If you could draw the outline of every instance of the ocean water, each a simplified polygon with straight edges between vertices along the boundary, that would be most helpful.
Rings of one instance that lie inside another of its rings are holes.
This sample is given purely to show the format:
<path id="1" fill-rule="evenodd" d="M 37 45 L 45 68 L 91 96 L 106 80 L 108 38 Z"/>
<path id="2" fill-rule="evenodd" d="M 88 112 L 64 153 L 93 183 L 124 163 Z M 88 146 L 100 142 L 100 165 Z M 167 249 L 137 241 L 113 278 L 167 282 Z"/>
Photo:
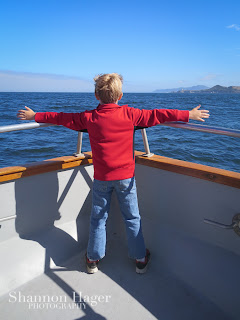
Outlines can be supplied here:
<path id="1" fill-rule="evenodd" d="M 233 171 L 240 172 L 240 139 L 236 138 L 160 126 L 156 126 L 147 129 L 147 133 L 151 152 L 164 156 L 212 166 Z M 72 154 L 76 152 L 77 142 L 77 132 L 60 126 L 5 133 L 0 133 L 0 168 L 28 163 Z M 203 124 L 240 130 L 240 95 L 235 94 L 175 94 L 139 93 L 125 93 L 120 104 L 127 104 L 133 107 L 143 109 L 165 108 L 189 110 L 199 104 L 210 111 L 210 118 Z M 98 103 L 93 93 L 0 93 L 0 126 L 22 123 L 16 116 L 18 110 L 23 109 L 25 105 L 37 112 L 51 111 L 60 112 L 79 112 L 96 108 Z M 140 129 L 135 135 L 135 150 L 144 151 Z M 90 146 L 88 135 L 84 133 L 82 151 L 90 151 Z M 191 123 L 203 123 L 195 121 Z"/>

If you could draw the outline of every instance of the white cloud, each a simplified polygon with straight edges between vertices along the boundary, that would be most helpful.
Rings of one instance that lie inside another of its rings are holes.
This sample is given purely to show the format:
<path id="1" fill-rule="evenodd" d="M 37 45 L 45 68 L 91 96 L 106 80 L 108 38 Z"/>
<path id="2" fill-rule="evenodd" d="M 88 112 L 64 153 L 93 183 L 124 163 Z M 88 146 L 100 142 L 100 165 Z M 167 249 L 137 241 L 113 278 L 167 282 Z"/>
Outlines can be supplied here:
<path id="1" fill-rule="evenodd" d="M 211 73 L 208 74 L 199 80 L 203 81 L 207 81 L 211 80 L 216 79 L 219 75 Z"/>
<path id="2" fill-rule="evenodd" d="M 0 91 L 31 92 L 89 92 L 94 92 L 94 87 L 92 82 L 87 80 L 82 79 L 77 77 L 73 77 L 64 75 L 50 74 L 39 73 L 21 72 L 12 71 L 0 70 Z"/>
<path id="3" fill-rule="evenodd" d="M 232 25 L 227 26 L 227 28 L 236 29 L 234 30 L 240 31 L 240 26 L 236 24 L 232 24 Z"/>

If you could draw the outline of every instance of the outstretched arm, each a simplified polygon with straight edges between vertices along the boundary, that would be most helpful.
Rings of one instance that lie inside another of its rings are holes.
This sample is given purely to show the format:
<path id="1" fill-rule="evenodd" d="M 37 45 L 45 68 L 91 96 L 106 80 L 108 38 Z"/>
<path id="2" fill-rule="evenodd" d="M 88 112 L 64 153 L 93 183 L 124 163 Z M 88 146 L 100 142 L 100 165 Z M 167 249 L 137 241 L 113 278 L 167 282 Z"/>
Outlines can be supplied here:
<path id="1" fill-rule="evenodd" d="M 209 111 L 207 110 L 199 110 L 201 106 L 202 105 L 198 105 L 198 106 L 194 108 L 190 111 L 189 112 L 189 119 L 196 120 L 204 122 L 205 121 L 204 118 L 209 118 L 210 114 L 209 116 Z"/>
<path id="2" fill-rule="evenodd" d="M 67 113 L 59 112 L 61 113 L 53 112 L 38 112 L 36 113 L 31 109 L 25 106 L 26 110 L 19 110 L 17 115 L 20 120 L 34 120 L 39 123 L 50 123 L 58 125 L 62 125 L 70 129 L 78 131 L 80 130 L 87 129 L 87 119 L 85 116 L 85 112 L 75 113 Z"/>
<path id="3" fill-rule="evenodd" d="M 209 118 L 209 110 L 199 110 L 200 105 L 190 111 L 186 110 L 168 109 L 155 109 L 149 110 L 143 109 L 141 110 L 128 107 L 127 111 L 128 111 L 133 122 L 134 126 L 138 126 L 149 127 L 154 126 L 161 123 L 175 121 L 179 121 L 188 122 L 190 118 L 193 120 L 204 121 L 203 118 Z"/>
<path id="4" fill-rule="evenodd" d="M 36 113 L 31 109 L 25 106 L 26 110 L 19 110 L 17 116 L 20 120 L 35 120 L 35 117 Z"/>

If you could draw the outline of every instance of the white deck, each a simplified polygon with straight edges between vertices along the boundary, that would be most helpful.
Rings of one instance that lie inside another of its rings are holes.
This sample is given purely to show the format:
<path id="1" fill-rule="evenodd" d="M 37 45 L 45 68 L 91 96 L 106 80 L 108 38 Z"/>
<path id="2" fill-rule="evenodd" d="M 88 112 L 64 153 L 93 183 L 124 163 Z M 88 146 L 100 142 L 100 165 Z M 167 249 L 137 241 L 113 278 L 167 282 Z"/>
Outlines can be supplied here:
<path id="1" fill-rule="evenodd" d="M 0 276 L 0 318 L 12 320 L 19 319 L 61 319 L 65 320 L 86 319 L 103 319 L 116 320 L 120 319 L 207 320 L 239 320 L 240 308 L 240 280 L 239 276 L 240 264 L 240 238 L 231 230 L 223 230 L 203 223 L 204 217 L 228 224 L 236 213 L 240 213 L 240 189 L 235 188 L 163 170 L 137 165 L 136 174 L 139 202 L 145 239 L 152 256 L 148 272 L 143 275 L 136 274 L 134 262 L 128 258 L 124 227 L 115 196 L 113 196 L 107 229 L 108 233 L 107 256 L 101 261 L 99 272 L 93 275 L 86 274 L 84 259 L 88 236 L 89 217 L 91 202 L 92 167 L 88 166 L 56 172 L 51 172 L 0 184 L 1 204 L 1 217 L 17 214 L 16 220 L 9 220 L 3 223 L 0 232 L 1 271 Z M 82 304 L 74 303 L 74 293 L 82 296 Z M 101 300 L 95 306 L 96 297 Z M 90 299 L 83 304 L 84 297 Z M 31 197 L 31 202 L 26 201 Z M 45 303 L 41 302 L 45 298 Z"/>
<path id="2" fill-rule="evenodd" d="M 91 275 L 86 273 L 84 261 L 84 251 L 67 262 L 62 264 L 58 271 L 51 270 L 24 285 L 1 298 L 0 302 L 1 314 L 1 319 L 17 320 L 24 319 L 62 319 L 66 320 L 81 319 L 107 319 L 111 320 L 134 319 L 153 319 L 176 320 L 181 319 L 188 320 L 197 320 L 230 319 L 219 306 L 186 283 L 178 278 L 172 273 L 167 265 L 168 262 L 163 260 L 161 265 L 154 255 L 158 252 L 152 252 L 152 259 L 147 273 L 143 275 L 136 274 L 134 262 L 127 258 L 127 248 L 118 240 L 112 239 L 108 245 L 107 256 L 101 261 L 99 273 Z M 49 296 L 53 301 L 46 298 L 45 303 L 40 303 L 39 297 Z M 73 303 L 80 298 L 73 298 L 79 296 L 81 292 L 83 303 Z M 37 299 L 35 303 L 27 299 Z M 101 301 L 94 302 L 97 297 Z M 200 280 L 203 274 L 198 274 Z M 21 298 L 17 295 L 20 290 Z"/>

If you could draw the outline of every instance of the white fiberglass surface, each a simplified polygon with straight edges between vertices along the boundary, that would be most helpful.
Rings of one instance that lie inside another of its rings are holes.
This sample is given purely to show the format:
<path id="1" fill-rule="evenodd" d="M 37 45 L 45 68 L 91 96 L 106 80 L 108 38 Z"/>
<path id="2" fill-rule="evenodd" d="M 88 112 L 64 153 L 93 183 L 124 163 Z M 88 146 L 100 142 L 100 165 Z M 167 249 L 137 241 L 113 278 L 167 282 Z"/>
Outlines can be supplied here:
<path id="1" fill-rule="evenodd" d="M 239 257 L 220 248 L 212 247 L 184 235 L 164 225 L 160 230 L 162 242 L 150 248 L 152 256 L 148 271 L 145 275 L 136 274 L 134 262 L 127 257 L 127 248 L 125 243 L 119 239 L 117 235 L 108 241 L 106 257 L 100 262 L 99 270 L 95 275 L 86 274 L 84 259 L 85 251 L 56 267 L 37 278 L 3 296 L 0 301 L 2 319 L 87 319 L 129 319 L 136 318 L 145 320 L 150 319 L 182 320 L 191 319 L 238 319 L 239 310 L 238 295 L 239 282 L 236 278 L 236 273 L 240 266 Z"/>

